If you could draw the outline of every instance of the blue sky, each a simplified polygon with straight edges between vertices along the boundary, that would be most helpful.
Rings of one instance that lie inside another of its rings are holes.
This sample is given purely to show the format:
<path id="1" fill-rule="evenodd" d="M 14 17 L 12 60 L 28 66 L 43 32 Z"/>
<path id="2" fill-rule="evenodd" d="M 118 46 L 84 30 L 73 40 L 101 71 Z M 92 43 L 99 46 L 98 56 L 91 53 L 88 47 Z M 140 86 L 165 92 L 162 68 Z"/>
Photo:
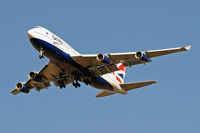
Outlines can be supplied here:
<path id="1" fill-rule="evenodd" d="M 99 1 L 91 0 L 77 1 L 79 0 L 42 1 L 36 0 L 32 1 L 22 0 L 18 1 L 2 0 L 0 3 L 0 13 L 1 19 L 0 23 L 1 47 L 0 57 L 1 61 L 0 69 L 1 73 L 0 104 L 0 132 L 8 133 L 12 132 L 19 133 L 32 133 L 79 132 L 94 132 L 98 133 L 105 132 L 125 133 L 133 132 L 145 133 L 147 132 L 161 133 L 177 132 L 186 133 L 190 132 L 195 133 L 200 133 L 200 108 L 199 103 L 200 99 L 199 80 L 199 71 L 200 65 L 199 61 L 200 37 L 200 9 L 198 0 L 175 0 L 171 1 L 155 0 L 125 0 L 121 1 L 113 0 L 103 0 Z M 141 50 L 150 50 L 183 46 L 191 44 L 192 48 L 190 52 L 186 52 L 169 55 L 153 59 L 153 62 L 146 65 L 140 65 L 129 68 L 126 77 L 126 82 L 131 82 L 151 80 L 158 80 L 157 84 L 132 91 L 126 96 L 116 95 L 96 100 L 95 95 L 101 91 L 82 84 L 82 88 L 74 88 L 71 84 L 62 90 L 53 85 L 48 90 L 44 90 L 39 93 L 33 90 L 29 95 L 23 94 L 15 96 L 9 93 L 15 86 L 17 82 L 27 80 L 29 71 L 39 71 L 44 65 L 48 63 L 48 59 L 39 60 L 38 53 L 32 46 L 27 37 L 27 31 L 38 25 L 42 26 L 50 30 L 62 38 L 74 48 L 81 53 L 100 53 L 123 52 L 129 52 Z"/>

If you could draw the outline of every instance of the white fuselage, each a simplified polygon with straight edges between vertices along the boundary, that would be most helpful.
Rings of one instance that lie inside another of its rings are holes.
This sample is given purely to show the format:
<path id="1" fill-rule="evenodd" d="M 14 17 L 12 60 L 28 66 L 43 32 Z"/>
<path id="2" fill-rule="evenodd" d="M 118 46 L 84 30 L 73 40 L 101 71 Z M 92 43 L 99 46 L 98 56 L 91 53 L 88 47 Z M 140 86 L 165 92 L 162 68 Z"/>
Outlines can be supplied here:
<path id="1" fill-rule="evenodd" d="M 84 75 L 89 76 L 89 75 L 83 67 L 76 62 L 72 60 L 71 56 L 80 56 L 82 55 L 75 50 L 68 44 L 60 38 L 48 30 L 42 27 L 38 27 L 28 30 L 28 36 L 31 41 L 31 42 L 35 48 L 39 51 L 41 50 L 39 49 L 44 49 L 44 55 L 50 59 L 53 62 L 57 64 L 68 74 L 71 75 L 73 71 L 77 71 L 81 73 L 84 73 Z M 97 81 L 92 82 L 90 85 L 96 88 L 109 91 L 116 93 L 126 94 L 126 91 L 121 88 L 119 84 L 124 83 L 123 79 L 119 76 L 116 74 L 123 72 L 121 71 L 111 73 L 107 74 L 97 77 Z"/>

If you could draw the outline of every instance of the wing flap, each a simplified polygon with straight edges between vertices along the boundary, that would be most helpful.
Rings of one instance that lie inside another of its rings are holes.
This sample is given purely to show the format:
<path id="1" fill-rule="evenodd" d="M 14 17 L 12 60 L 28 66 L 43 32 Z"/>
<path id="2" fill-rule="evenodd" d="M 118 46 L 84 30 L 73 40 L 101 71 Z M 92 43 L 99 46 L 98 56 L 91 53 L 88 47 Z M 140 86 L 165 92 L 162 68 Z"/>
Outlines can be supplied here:
<path id="1" fill-rule="evenodd" d="M 129 66 L 129 67 L 133 65 L 142 64 L 143 64 L 145 63 L 144 62 L 143 62 L 137 59 L 127 59 L 129 60 L 124 60 L 120 62 L 125 66 Z M 149 61 L 145 62 L 146 63 L 148 62 L 152 62 L 151 61 L 150 59 Z"/>
<path id="2" fill-rule="evenodd" d="M 149 85 L 156 83 L 158 82 L 154 81 L 147 81 L 145 82 L 140 82 L 130 83 L 124 84 L 120 84 L 121 88 L 122 88 L 127 91 L 141 87 Z"/>
<path id="3" fill-rule="evenodd" d="M 91 72 L 95 72 L 93 73 L 97 76 L 99 76 L 109 73 L 116 71 L 118 71 L 119 70 L 117 66 L 115 65 L 117 64 L 109 64 L 107 65 L 96 66 L 92 67 L 91 67 L 87 69 Z"/>

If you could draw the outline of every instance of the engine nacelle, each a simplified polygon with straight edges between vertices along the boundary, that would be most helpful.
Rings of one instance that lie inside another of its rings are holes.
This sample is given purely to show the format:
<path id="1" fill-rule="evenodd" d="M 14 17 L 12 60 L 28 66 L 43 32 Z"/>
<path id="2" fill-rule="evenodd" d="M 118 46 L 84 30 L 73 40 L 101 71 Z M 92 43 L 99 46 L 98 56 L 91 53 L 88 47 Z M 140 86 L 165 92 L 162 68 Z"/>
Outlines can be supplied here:
<path id="1" fill-rule="evenodd" d="M 30 72 L 29 75 L 29 79 L 34 80 L 36 82 L 41 82 L 42 78 L 43 77 L 39 76 L 37 72 Z"/>
<path id="2" fill-rule="evenodd" d="M 97 60 L 102 62 L 108 64 L 111 62 L 110 58 L 107 56 L 102 54 L 98 54 L 97 56 Z"/>
<path id="3" fill-rule="evenodd" d="M 135 55 L 136 59 L 137 59 L 141 61 L 146 62 L 150 61 L 149 57 L 145 54 L 145 52 L 138 51 L 138 53 L 137 51 Z"/>
<path id="4" fill-rule="evenodd" d="M 18 82 L 16 86 L 17 90 L 18 90 L 24 93 L 29 93 L 30 89 L 27 88 L 26 85 L 20 82 L 19 83 Z"/>

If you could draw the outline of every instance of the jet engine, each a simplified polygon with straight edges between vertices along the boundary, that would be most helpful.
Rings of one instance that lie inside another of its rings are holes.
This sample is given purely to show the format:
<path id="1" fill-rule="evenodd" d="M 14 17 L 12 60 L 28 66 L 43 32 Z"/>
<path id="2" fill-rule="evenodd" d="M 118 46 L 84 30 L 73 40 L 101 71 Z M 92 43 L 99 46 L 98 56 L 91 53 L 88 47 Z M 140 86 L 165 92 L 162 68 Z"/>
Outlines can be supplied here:
<path id="1" fill-rule="evenodd" d="M 43 77 L 39 76 L 37 72 L 30 72 L 29 75 L 29 79 L 34 80 L 36 82 L 41 82 L 42 78 Z"/>
<path id="2" fill-rule="evenodd" d="M 18 90 L 24 93 L 29 93 L 30 89 L 28 89 L 24 83 L 19 82 L 19 84 L 18 82 L 16 86 L 17 90 Z"/>
<path id="3" fill-rule="evenodd" d="M 97 56 L 97 60 L 107 64 L 109 64 L 111 60 L 110 59 L 108 56 L 102 54 L 98 54 Z"/>
<path id="4" fill-rule="evenodd" d="M 138 51 L 138 53 L 137 51 L 135 55 L 136 59 L 137 59 L 141 61 L 146 62 L 150 61 L 149 57 L 145 54 L 145 52 Z"/>

